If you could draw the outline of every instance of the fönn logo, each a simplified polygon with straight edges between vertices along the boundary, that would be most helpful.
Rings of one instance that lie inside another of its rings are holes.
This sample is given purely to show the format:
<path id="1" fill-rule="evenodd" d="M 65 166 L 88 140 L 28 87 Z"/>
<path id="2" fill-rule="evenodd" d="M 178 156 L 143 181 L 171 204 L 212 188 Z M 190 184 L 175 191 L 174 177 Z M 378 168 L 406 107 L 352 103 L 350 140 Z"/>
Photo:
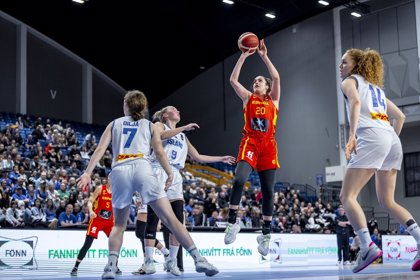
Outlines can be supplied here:
<path id="1" fill-rule="evenodd" d="M 0 267 L 21 268 L 34 269 L 38 269 L 37 263 L 35 257 L 35 249 L 38 242 L 38 237 L 35 236 L 18 239 L 14 239 L 0 236 Z"/>

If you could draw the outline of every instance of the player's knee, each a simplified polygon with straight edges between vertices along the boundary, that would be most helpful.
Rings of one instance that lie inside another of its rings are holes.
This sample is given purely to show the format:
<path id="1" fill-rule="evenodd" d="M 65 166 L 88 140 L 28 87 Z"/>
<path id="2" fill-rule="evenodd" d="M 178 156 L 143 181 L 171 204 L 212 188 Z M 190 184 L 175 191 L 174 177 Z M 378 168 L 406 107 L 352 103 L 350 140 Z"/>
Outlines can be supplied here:
<path id="1" fill-rule="evenodd" d="M 146 223 L 142 221 L 137 220 L 136 223 L 135 233 L 137 238 L 141 239 L 139 240 L 144 240 L 145 236 L 145 233 Z"/>
<path id="2" fill-rule="evenodd" d="M 152 239 L 152 240 L 156 239 L 156 229 L 155 227 L 151 227 L 148 223 L 146 226 L 145 233 L 145 234 L 144 238 L 147 239 Z"/>

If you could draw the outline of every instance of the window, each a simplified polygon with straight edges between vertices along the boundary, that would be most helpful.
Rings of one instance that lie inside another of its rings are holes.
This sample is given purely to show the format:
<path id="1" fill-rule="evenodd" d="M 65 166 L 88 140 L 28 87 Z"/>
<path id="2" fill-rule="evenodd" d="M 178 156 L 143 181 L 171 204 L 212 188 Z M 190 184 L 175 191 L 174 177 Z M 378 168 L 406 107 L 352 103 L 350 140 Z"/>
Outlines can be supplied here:
<path id="1" fill-rule="evenodd" d="M 416 152 L 414 153 L 410 153 L 404 154 L 404 167 L 405 189 L 406 197 L 420 196 L 420 152 Z"/>

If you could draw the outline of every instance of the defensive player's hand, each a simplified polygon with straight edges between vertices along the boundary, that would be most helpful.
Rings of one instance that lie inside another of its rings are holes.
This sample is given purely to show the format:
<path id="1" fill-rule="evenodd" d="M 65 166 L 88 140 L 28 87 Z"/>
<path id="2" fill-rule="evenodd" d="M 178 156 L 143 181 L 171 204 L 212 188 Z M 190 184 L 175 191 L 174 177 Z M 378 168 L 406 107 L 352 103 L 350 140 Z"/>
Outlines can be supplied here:
<path id="1" fill-rule="evenodd" d="M 222 162 L 230 165 L 234 164 L 236 162 L 236 158 L 232 156 L 226 155 L 228 156 L 223 156 L 222 158 Z"/>
<path id="2" fill-rule="evenodd" d="M 77 181 L 77 186 L 81 188 L 84 188 L 86 186 L 90 186 L 91 182 L 91 178 L 89 174 L 85 173 L 83 173 L 78 179 L 77 177 L 76 183 Z"/>
<path id="3" fill-rule="evenodd" d="M 184 126 L 184 131 L 192 131 L 196 129 L 196 128 L 200 128 L 198 124 L 194 123 L 190 123 L 190 124 Z"/>

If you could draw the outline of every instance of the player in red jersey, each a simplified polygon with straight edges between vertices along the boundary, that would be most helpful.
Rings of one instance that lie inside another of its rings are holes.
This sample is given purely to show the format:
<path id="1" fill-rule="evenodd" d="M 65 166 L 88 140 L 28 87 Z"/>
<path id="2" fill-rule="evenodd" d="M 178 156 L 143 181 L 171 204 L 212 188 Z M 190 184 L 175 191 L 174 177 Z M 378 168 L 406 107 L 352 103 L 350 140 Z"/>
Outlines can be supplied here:
<path id="1" fill-rule="evenodd" d="M 252 92 L 245 88 L 238 80 L 239 74 L 245 60 L 248 56 L 252 55 L 255 51 L 251 51 L 243 52 L 237 62 L 230 77 L 230 82 L 236 93 L 240 97 L 243 102 L 243 109 L 245 124 L 242 132 L 243 136 L 238 154 L 235 178 L 230 199 L 229 215 L 228 224 L 225 231 L 225 236 L 224 240 L 225 244 L 230 244 L 234 242 L 237 234 L 240 230 L 240 226 L 236 221 L 236 215 L 241 197 L 244 184 L 252 170 L 256 170 L 260 178 L 263 197 L 262 214 L 263 212 L 263 222 L 262 235 L 258 236 L 257 240 L 259 245 L 257 250 L 264 256 L 268 254 L 271 229 L 271 224 L 273 208 L 273 190 L 275 182 L 275 176 L 276 170 L 280 167 L 277 155 L 277 146 L 274 134 L 275 132 L 280 96 L 280 77 L 278 72 L 270 60 L 267 54 L 267 47 L 262 39 L 257 52 L 267 67 L 272 79 L 261 76 L 258 76 L 254 79 Z"/>
<path id="2" fill-rule="evenodd" d="M 93 192 L 89 198 L 87 205 L 89 209 L 90 221 L 87 229 L 85 241 L 83 245 L 78 254 L 77 259 L 73 268 L 71 272 L 71 276 L 77 276 L 78 267 L 81 262 L 90 248 L 93 242 L 93 240 L 98 238 L 98 232 L 103 231 L 109 237 L 111 231 L 114 224 L 114 220 L 112 208 L 112 195 L 110 178 L 108 176 L 107 184 L 96 187 L 95 191 Z M 121 270 L 117 269 L 117 274 L 122 274 Z"/>

